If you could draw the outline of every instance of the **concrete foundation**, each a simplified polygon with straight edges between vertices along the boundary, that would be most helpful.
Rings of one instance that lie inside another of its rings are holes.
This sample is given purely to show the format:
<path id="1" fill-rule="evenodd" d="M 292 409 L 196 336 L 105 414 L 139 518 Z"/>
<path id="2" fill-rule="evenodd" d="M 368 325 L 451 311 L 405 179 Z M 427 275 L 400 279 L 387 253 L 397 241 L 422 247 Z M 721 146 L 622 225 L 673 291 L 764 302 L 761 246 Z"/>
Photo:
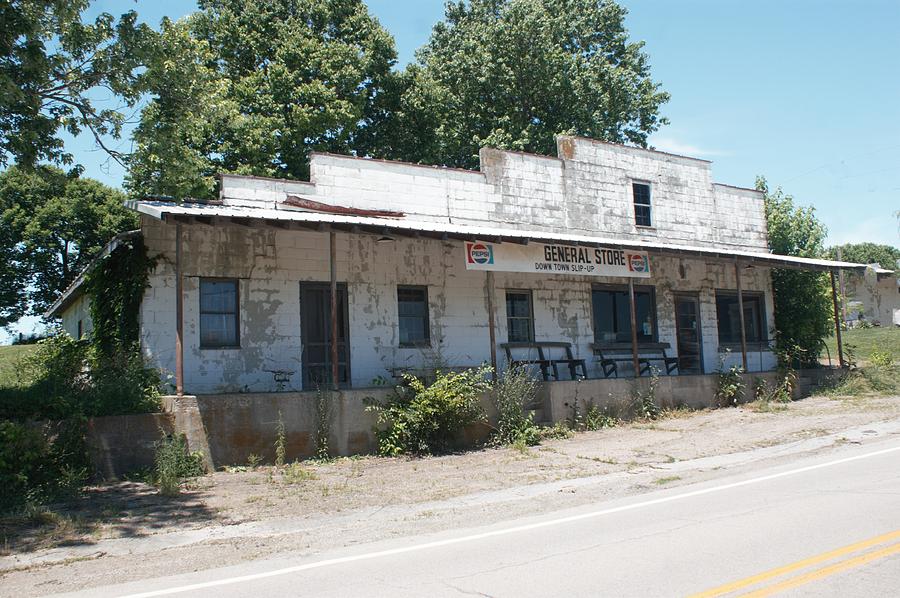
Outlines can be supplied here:
<path id="1" fill-rule="evenodd" d="M 172 415 L 175 428 L 187 436 L 191 450 L 202 450 L 209 456 L 208 466 L 215 467 L 247 463 L 249 455 L 256 455 L 266 462 L 274 462 L 276 433 L 279 419 L 284 423 L 287 461 L 315 456 L 317 392 L 288 392 L 166 397 L 163 406 Z M 536 421 L 548 424 L 567 421 L 572 417 L 575 401 L 583 409 L 586 403 L 624 413 L 632 402 L 636 390 L 647 391 L 649 379 L 621 378 L 543 383 L 540 393 L 540 407 L 536 412 Z M 373 453 L 378 449 L 374 432 L 376 422 L 375 414 L 366 410 L 366 398 L 381 400 L 390 392 L 391 388 L 380 387 L 329 392 L 326 400 L 332 405 L 329 448 L 333 457 Z M 717 379 L 715 375 L 660 377 L 655 399 L 663 407 L 687 406 L 695 409 L 714 406 Z M 836 375 L 839 371 L 823 369 L 800 371 L 796 398 L 807 395 L 827 377 Z M 465 431 L 461 443 L 470 446 L 487 437 L 491 426 L 481 425 Z M 777 373 L 769 372 L 746 376 L 745 400 L 752 400 L 752 385 L 755 378 L 762 378 L 772 386 L 776 385 Z M 495 421 L 496 415 L 486 396 L 483 401 L 490 420 Z"/>
<path id="2" fill-rule="evenodd" d="M 173 417 L 166 413 L 97 417 L 88 419 L 86 431 L 86 439 L 88 450 L 96 475 L 106 479 L 118 478 L 127 473 L 138 470 L 151 468 L 154 464 L 155 446 L 164 433 L 171 434 L 175 428 Z"/>

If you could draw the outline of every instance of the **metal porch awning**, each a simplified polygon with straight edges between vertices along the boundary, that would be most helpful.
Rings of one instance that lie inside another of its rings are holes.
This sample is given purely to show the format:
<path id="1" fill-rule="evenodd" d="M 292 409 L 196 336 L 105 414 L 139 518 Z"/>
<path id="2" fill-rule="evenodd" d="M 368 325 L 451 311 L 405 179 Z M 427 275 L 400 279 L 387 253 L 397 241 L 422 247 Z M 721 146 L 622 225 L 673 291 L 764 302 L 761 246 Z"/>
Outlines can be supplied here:
<path id="1" fill-rule="evenodd" d="M 193 224 L 233 223 L 249 226 L 266 226 L 284 229 L 303 229 L 323 232 L 336 231 L 394 236 L 526 244 L 530 242 L 550 244 L 581 245 L 600 247 L 614 246 L 646 252 L 654 256 L 675 257 L 691 257 L 730 263 L 737 261 L 744 265 L 752 265 L 821 271 L 825 272 L 839 269 L 863 272 L 867 265 L 848 262 L 778 255 L 741 249 L 707 247 L 545 231 L 482 226 L 416 219 L 358 216 L 283 209 L 231 206 L 208 203 L 179 203 L 143 200 L 126 202 L 127 206 L 142 214 L 165 221 Z"/>

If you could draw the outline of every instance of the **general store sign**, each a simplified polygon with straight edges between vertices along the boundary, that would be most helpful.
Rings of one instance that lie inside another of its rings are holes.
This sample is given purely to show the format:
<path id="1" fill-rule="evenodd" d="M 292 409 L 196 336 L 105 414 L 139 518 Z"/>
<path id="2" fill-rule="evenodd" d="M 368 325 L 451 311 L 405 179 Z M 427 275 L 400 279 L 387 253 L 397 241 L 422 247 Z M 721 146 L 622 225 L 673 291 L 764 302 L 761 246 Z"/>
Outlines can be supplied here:
<path id="1" fill-rule="evenodd" d="M 507 243 L 502 244 L 479 242 L 465 242 L 466 266 L 467 270 L 486 270 L 546 274 L 559 274 L 592 276 L 649 278 L 651 274 L 648 253 L 612 247 L 595 247 L 530 243 L 526 245 Z"/>

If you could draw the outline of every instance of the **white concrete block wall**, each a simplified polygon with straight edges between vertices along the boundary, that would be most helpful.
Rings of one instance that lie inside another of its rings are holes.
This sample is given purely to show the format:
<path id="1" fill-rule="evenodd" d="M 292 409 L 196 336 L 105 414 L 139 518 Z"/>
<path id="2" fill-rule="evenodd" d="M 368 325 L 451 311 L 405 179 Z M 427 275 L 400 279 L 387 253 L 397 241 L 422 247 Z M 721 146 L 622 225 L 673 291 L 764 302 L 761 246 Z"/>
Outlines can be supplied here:
<path id="1" fill-rule="evenodd" d="M 81 327 L 82 337 L 89 335 L 93 329 L 92 319 L 90 313 L 90 298 L 86 295 L 81 295 L 61 314 L 60 323 L 63 330 L 72 338 L 77 340 L 79 338 L 78 331 L 78 323 L 81 322 Z"/>
<path id="2" fill-rule="evenodd" d="M 185 319 L 185 388 L 190 393 L 251 392 L 301 389 L 301 310 L 299 288 L 301 281 L 327 282 L 329 275 L 327 234 L 232 226 L 184 225 Z M 465 270 L 463 243 L 421 239 L 402 239 L 380 244 L 373 235 L 338 234 L 337 276 L 348 288 L 352 383 L 356 387 L 369 386 L 376 377 L 389 375 L 391 368 L 415 368 L 433 364 L 474 365 L 490 360 L 485 272 Z M 505 289 L 532 289 L 536 340 L 572 342 L 575 354 L 589 361 L 589 374 L 598 376 L 591 348 L 593 337 L 591 283 L 626 284 L 627 279 L 601 279 L 497 272 L 495 278 L 497 344 L 507 341 Z M 730 265 L 706 265 L 703 261 L 684 260 L 685 278 L 681 278 L 678 259 L 652 258 L 653 278 L 648 282 L 656 287 L 659 340 L 670 343 L 675 353 L 673 292 L 700 292 L 705 371 L 715 372 L 719 359 L 714 288 L 735 289 L 733 269 Z M 174 227 L 145 217 L 143 227 L 150 255 L 162 254 L 141 308 L 141 333 L 144 355 L 171 373 L 175 367 L 175 340 Z M 199 349 L 199 276 L 239 278 L 240 295 L 241 345 L 239 349 Z M 396 285 L 427 285 L 432 343 L 429 349 L 399 348 Z M 772 324 L 771 291 L 767 269 L 745 270 L 744 289 L 765 292 L 767 299 L 767 323 Z M 275 371 L 291 371 L 288 382 L 275 382 Z M 506 362 L 503 352 L 498 349 L 498 364 Z M 767 368 L 772 363 L 769 354 L 762 356 Z M 751 354 L 751 370 L 759 360 Z"/>
<path id="3" fill-rule="evenodd" d="M 670 242 L 690 245 L 766 251 L 765 220 L 762 196 L 759 192 L 713 184 L 710 165 L 707 161 L 601 142 L 584 138 L 561 136 L 557 140 L 558 152 L 564 163 L 569 228 L 580 233 L 623 238 Z M 652 228 L 637 227 L 634 222 L 632 182 L 649 183 L 651 188 Z"/>
<path id="4" fill-rule="evenodd" d="M 699 246 L 767 251 L 766 228 L 762 195 L 756 191 L 712 183 L 711 165 L 708 161 L 562 135 L 557 140 L 559 158 L 484 148 L 480 153 L 480 172 L 318 153 L 311 154 L 311 183 L 224 175 L 221 196 L 224 203 L 252 207 L 272 207 L 291 193 L 314 195 L 322 201 L 340 206 L 401 211 L 411 220 L 490 226 L 543 232 L 576 233 L 621 239 L 662 241 Z M 653 227 L 636 227 L 632 191 L 632 182 L 650 183 Z"/>

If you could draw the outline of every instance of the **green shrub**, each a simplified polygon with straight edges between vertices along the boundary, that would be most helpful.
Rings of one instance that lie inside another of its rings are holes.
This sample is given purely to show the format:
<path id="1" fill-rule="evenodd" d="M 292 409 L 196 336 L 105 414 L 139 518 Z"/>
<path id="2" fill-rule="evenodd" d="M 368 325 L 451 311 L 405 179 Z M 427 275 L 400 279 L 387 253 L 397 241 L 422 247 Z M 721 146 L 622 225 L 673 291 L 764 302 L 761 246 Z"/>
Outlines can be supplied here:
<path id="1" fill-rule="evenodd" d="M 120 353 L 104 356 L 86 342 L 74 340 L 64 332 L 59 332 L 38 343 L 37 348 L 20 362 L 22 377 L 32 381 L 29 385 L 17 388 L 6 388 L 0 394 L 0 418 L 20 420 L 57 420 L 70 418 L 154 412 L 160 409 L 159 392 L 161 382 L 158 370 L 147 367 L 136 345 Z"/>
<path id="2" fill-rule="evenodd" d="M 57 422 L 40 427 L 6 420 L 0 420 L 0 485 L 4 489 L 0 494 L 0 511 L 5 512 L 30 505 L 34 506 L 70 495 L 78 490 L 88 476 L 89 466 L 82 421 L 72 420 Z"/>
<path id="3" fill-rule="evenodd" d="M 498 413 L 498 421 L 492 435 L 492 442 L 498 445 L 518 444 L 531 447 L 540 441 L 540 429 L 535 425 L 530 407 L 534 404 L 539 386 L 538 381 L 534 379 L 525 367 L 511 367 L 502 373 L 495 382 L 491 394 L 492 401 Z"/>
<path id="4" fill-rule="evenodd" d="M 181 481 L 185 478 L 203 475 L 205 471 L 202 452 L 189 452 L 184 434 L 177 434 L 169 435 L 164 433 L 156 445 L 154 476 L 154 480 L 161 494 L 172 496 L 179 494 Z"/>
<path id="5" fill-rule="evenodd" d="M 160 390 L 162 383 L 159 370 L 149 367 L 140 353 L 139 346 L 135 344 L 130 350 L 110 356 L 102 356 L 91 350 L 89 364 L 89 379 L 91 385 L 86 398 L 87 410 L 90 415 L 119 415 L 157 412 L 161 409 L 160 398 Z"/>
<path id="6" fill-rule="evenodd" d="M 489 366 L 460 372 L 437 372 L 435 381 L 427 386 L 414 375 L 404 374 L 403 381 L 385 401 L 381 402 L 369 398 L 367 409 L 375 412 L 378 418 L 376 432 L 380 454 L 390 456 L 405 454 L 429 454 L 446 452 L 464 428 L 475 423 L 485 421 L 485 414 L 480 404 L 480 396 L 491 388 L 485 378 L 491 371 Z"/>

